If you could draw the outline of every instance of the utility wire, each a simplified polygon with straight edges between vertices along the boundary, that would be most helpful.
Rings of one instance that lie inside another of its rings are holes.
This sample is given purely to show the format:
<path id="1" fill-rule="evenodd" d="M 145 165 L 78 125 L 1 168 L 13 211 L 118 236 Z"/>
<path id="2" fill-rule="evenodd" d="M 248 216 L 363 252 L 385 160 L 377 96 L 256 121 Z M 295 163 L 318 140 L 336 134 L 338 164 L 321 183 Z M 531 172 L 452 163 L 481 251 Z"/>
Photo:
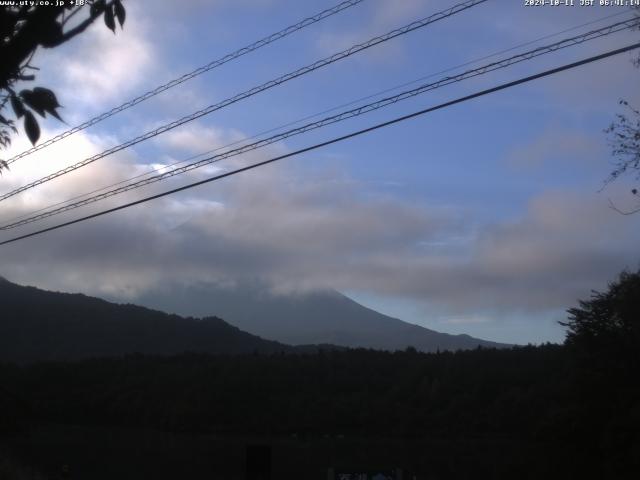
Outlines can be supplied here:
<path id="1" fill-rule="evenodd" d="M 204 73 L 286 37 L 300 30 L 323 20 L 363 2 L 365 0 L 348 0 L 323 11 L 237 50 L 181 76 L 140 95 L 118 106 L 64 132 L 7 160 L 6 164 L 11 164 L 20 159 L 45 148 L 75 133 L 85 129 L 102 121 L 118 113 L 128 109 L 173 87 L 192 79 Z"/>
<path id="2" fill-rule="evenodd" d="M 139 174 L 67 199 L 6 220 L 7 224 L 53 208 L 103 191 L 132 181 L 142 177 L 146 177 L 155 174 L 159 171 L 180 165 L 195 159 L 266 135 L 320 116 L 386 94 L 442 74 L 457 70 L 463 67 L 471 65 L 539 42 L 566 33 L 616 17 L 627 14 L 629 12 L 623 11 L 609 15 L 532 40 L 459 64 L 377 92 L 330 108 L 266 130 L 261 132 L 191 156 L 181 160 L 164 166 L 159 169 L 155 168 Z M 0 227 L 0 229 L 6 229 L 7 225 Z"/>
<path id="3" fill-rule="evenodd" d="M 363 43 L 355 45 L 347 49 L 272 80 L 186 116 L 137 137 L 79 162 L 0 196 L 1 201 L 69 173 L 114 153 L 154 137 L 189 122 L 286 82 L 348 57 L 354 54 L 449 17 L 487 1 L 488 0 L 468 0 L 425 18 L 418 20 L 380 36 L 375 37 Z"/>
<path id="4" fill-rule="evenodd" d="M 640 42 L 631 45 L 545 71 L 462 97 L 381 123 L 292 152 L 262 161 L 174 189 L 154 195 L 70 221 L 66 222 L 0 242 L 0 246 L 5 245 L 105 215 L 122 210 L 215 181 L 311 151 L 352 138 L 444 108 L 465 102 L 483 96 L 546 77 L 619 54 L 631 51 L 640 47 Z"/>
<path id="5" fill-rule="evenodd" d="M 155 174 L 162 170 L 183 164 L 200 157 L 261 137 L 265 135 L 303 122 L 320 116 L 385 94 L 417 83 L 424 80 L 468 66 L 529 45 L 595 24 L 611 18 L 618 17 L 629 12 L 622 11 L 588 22 L 531 40 L 451 67 L 418 78 L 365 96 L 295 120 L 280 125 L 232 142 L 191 156 L 176 162 L 158 168 L 154 168 L 150 170 L 105 186 L 74 196 L 62 201 L 37 209 L 25 214 L 15 216 L 6 221 L 12 222 L 55 207 L 66 204 L 78 199 L 86 197 L 140 178 Z"/>
<path id="6" fill-rule="evenodd" d="M 604 36 L 640 25 L 640 19 L 630 19 L 576 36 L 569 38 L 473 69 L 454 76 L 446 77 L 435 82 L 422 85 L 410 90 L 331 116 L 322 119 L 222 153 L 143 179 L 128 184 L 60 207 L 0 226 L 0 230 L 8 230 L 59 214 L 129 191 L 185 173 L 195 169 L 269 145 L 288 138 L 368 113 L 435 89 L 504 68 L 546 54 Z"/>

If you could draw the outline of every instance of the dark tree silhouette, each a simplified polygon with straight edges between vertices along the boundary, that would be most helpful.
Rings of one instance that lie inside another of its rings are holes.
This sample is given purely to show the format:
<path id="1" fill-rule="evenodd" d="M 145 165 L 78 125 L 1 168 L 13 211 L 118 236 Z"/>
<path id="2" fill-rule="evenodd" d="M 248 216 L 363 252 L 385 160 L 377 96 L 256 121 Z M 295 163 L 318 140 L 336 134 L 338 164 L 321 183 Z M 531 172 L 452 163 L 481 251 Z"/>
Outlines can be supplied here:
<path id="1" fill-rule="evenodd" d="M 611 355 L 623 349 L 634 350 L 640 349 L 640 271 L 632 273 L 626 271 L 621 273 L 618 280 L 610 284 L 607 292 L 593 292 L 590 300 L 579 301 L 580 307 L 568 309 L 569 316 L 568 321 L 560 323 L 568 328 L 567 339 L 568 344 L 583 347 L 590 350 L 607 350 Z"/>
<path id="2" fill-rule="evenodd" d="M 609 141 L 614 159 L 614 169 L 606 180 L 605 184 L 611 183 L 620 177 L 626 174 L 634 175 L 636 180 L 640 180 L 640 111 L 632 106 L 625 100 L 621 100 L 620 105 L 626 106 L 626 112 L 617 114 L 615 119 L 605 131 L 609 136 Z M 628 215 L 640 212 L 640 206 L 624 211 L 611 203 L 612 208 L 622 214 Z M 631 194 L 637 198 L 640 204 L 640 190 L 636 187 L 631 190 Z M 636 67 L 640 68 L 640 54 L 632 61 Z M 634 7 L 637 18 L 640 18 L 640 6 Z"/>
<path id="3" fill-rule="evenodd" d="M 630 174 L 634 175 L 636 180 L 640 180 L 640 111 L 631 106 L 627 101 L 621 99 L 620 104 L 627 108 L 627 113 L 620 113 L 616 115 L 616 120 L 605 130 L 610 136 L 610 144 L 612 149 L 612 153 L 615 159 L 614 164 L 614 169 L 607 180 L 607 184 L 626 174 Z M 614 205 L 611 206 L 619 212 L 625 214 L 632 214 L 640 211 L 640 206 L 627 211 L 622 211 Z M 636 186 L 631 191 L 632 195 L 640 199 L 640 192 Z"/>
<path id="4" fill-rule="evenodd" d="M 0 6 L 0 108 L 0 147 L 7 147 L 11 141 L 11 134 L 18 132 L 16 121 L 23 120 L 24 129 L 31 142 L 35 145 L 40 136 L 40 129 L 35 113 L 42 117 L 48 114 L 60 119 L 57 109 L 61 107 L 53 91 L 43 87 L 37 87 L 16 91 L 16 85 L 20 82 L 30 82 L 35 80 L 35 73 L 38 69 L 30 63 L 38 47 L 52 48 L 62 45 L 83 32 L 99 17 L 103 17 L 106 26 L 115 33 L 116 19 L 122 28 L 127 14 L 121 0 L 88 0 L 81 2 L 68 0 L 54 6 L 52 1 L 49 5 L 30 5 L 31 2 L 17 2 L 15 6 Z M 0 159 L 0 171 L 8 165 Z M 7 112 L 10 104 L 15 120 Z"/>
<path id="5" fill-rule="evenodd" d="M 568 327 L 566 346 L 571 359 L 571 366 L 568 370 L 568 382 L 573 396 L 570 423 L 578 427 L 574 430 L 573 441 L 594 463 L 589 467 L 594 478 L 630 478 L 624 472 L 639 471 L 640 461 L 637 452 L 640 445 L 640 417 L 637 413 L 640 402 L 640 317 L 640 270 L 634 273 L 622 272 L 617 281 L 610 284 L 607 292 L 593 292 L 591 299 L 580 302 L 580 306 L 569 310 L 569 319 L 564 325 Z"/>

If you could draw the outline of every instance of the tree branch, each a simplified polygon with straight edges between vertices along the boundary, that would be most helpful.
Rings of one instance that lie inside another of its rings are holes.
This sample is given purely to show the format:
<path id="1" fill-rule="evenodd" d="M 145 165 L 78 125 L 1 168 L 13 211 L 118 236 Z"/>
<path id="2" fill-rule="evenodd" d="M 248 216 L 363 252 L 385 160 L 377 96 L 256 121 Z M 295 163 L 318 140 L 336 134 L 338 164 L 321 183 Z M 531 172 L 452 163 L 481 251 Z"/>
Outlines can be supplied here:
<path id="1" fill-rule="evenodd" d="M 107 8 L 112 8 L 113 0 L 105 5 L 105 9 L 97 11 L 92 14 L 90 13 L 89 17 L 72 29 L 68 31 L 63 33 L 62 37 L 58 41 L 45 48 L 52 48 L 60 45 L 66 42 L 77 35 L 85 31 L 98 17 L 102 15 Z"/>
<path id="2" fill-rule="evenodd" d="M 80 11 L 82 10 L 83 6 L 78 6 L 63 20 L 62 24 L 63 26 Z"/>
<path id="3" fill-rule="evenodd" d="M 624 211 L 618 208 L 613 202 L 610 198 L 608 199 L 609 207 L 618 213 L 622 215 L 628 216 L 640 212 L 640 207 L 628 211 Z"/>

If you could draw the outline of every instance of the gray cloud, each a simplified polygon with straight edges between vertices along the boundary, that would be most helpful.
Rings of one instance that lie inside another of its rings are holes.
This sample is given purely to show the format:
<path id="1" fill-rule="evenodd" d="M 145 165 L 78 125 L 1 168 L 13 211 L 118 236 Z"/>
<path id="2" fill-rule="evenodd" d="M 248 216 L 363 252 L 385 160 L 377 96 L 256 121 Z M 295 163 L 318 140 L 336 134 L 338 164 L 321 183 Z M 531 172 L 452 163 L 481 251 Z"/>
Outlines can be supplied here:
<path id="1" fill-rule="evenodd" d="M 56 288 L 130 297 L 164 282 L 234 281 L 262 280 L 281 290 L 327 287 L 403 297 L 431 304 L 457 315 L 470 315 L 481 310 L 537 312 L 567 307 L 594 288 L 602 288 L 621 268 L 637 266 L 640 230 L 636 224 L 608 209 L 605 199 L 596 194 L 549 192 L 533 199 L 526 213 L 519 219 L 484 225 L 474 231 L 460 212 L 440 206 L 413 205 L 389 197 L 375 196 L 343 173 L 329 169 L 312 171 L 290 162 L 236 176 L 223 182 L 6 247 L 1 249 L 2 274 L 13 280 Z"/>

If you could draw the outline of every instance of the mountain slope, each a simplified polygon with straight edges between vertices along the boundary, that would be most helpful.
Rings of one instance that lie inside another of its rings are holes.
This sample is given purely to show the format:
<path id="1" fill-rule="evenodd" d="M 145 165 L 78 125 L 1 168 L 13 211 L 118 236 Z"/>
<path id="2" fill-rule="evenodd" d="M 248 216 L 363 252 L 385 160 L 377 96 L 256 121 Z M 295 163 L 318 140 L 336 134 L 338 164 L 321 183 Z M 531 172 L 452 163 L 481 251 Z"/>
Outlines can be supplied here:
<path id="1" fill-rule="evenodd" d="M 133 305 L 120 305 L 79 294 L 56 293 L 14 284 L 0 277 L 0 360 L 21 362 L 70 359 L 138 353 L 157 354 L 174 354 L 186 351 L 227 354 L 261 352 L 294 351 L 292 347 L 266 340 L 242 331 L 218 318 L 210 317 L 202 319 L 185 318 Z"/>
<path id="2" fill-rule="evenodd" d="M 198 286 L 183 287 L 173 286 L 148 293 L 137 298 L 136 303 L 184 315 L 202 316 L 214 314 L 220 316 L 230 323 L 259 336 L 295 345 L 325 343 L 349 347 L 361 347 L 391 350 L 404 349 L 409 346 L 424 351 L 471 349 L 480 346 L 501 348 L 509 345 L 491 342 L 464 335 L 453 335 L 441 333 L 390 317 L 365 307 L 335 291 L 327 291 L 290 295 L 274 295 L 255 285 L 232 289 L 203 284 Z"/>

